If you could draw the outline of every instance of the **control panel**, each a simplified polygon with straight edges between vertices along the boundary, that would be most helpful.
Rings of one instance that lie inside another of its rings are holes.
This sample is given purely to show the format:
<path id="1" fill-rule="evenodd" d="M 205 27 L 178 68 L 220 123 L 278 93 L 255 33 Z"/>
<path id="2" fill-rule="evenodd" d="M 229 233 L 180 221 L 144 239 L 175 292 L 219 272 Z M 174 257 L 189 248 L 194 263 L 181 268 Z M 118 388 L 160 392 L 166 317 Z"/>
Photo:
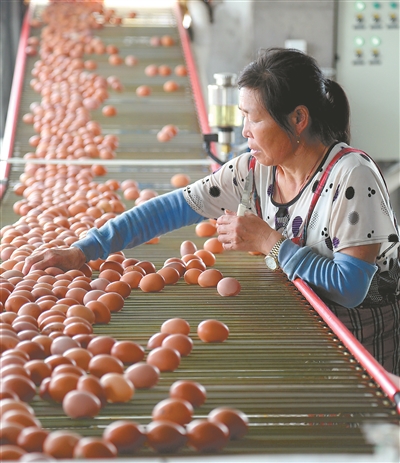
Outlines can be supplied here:
<path id="1" fill-rule="evenodd" d="M 377 160 L 387 161 L 400 160 L 400 98 L 399 94 L 400 82 L 399 68 L 400 42 L 399 31 L 400 1 L 338 1 L 337 53 L 336 79 L 343 87 L 350 101 L 351 113 L 352 145 L 366 151 Z"/>

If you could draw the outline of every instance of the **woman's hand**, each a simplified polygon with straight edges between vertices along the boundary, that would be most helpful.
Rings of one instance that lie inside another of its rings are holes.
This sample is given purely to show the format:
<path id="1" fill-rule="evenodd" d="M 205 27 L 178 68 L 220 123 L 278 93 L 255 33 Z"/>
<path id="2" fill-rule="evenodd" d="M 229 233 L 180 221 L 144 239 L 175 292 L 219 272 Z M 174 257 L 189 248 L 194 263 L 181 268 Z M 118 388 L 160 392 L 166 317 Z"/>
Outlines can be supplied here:
<path id="1" fill-rule="evenodd" d="M 86 258 L 83 252 L 78 247 L 71 247 L 66 249 L 62 248 L 58 249 L 56 248 L 48 249 L 34 253 L 26 259 L 22 271 L 25 275 L 34 270 L 43 270 L 49 267 L 56 267 L 66 271 L 73 269 L 79 269 L 86 262 Z"/>
<path id="2" fill-rule="evenodd" d="M 274 230 L 263 220 L 250 212 L 246 212 L 244 216 L 238 216 L 233 212 L 225 210 L 225 214 L 218 218 L 217 223 L 218 240 L 223 244 L 224 249 L 231 250 L 253 252 L 259 252 L 264 254 L 268 254 L 273 245 L 282 235 Z"/>

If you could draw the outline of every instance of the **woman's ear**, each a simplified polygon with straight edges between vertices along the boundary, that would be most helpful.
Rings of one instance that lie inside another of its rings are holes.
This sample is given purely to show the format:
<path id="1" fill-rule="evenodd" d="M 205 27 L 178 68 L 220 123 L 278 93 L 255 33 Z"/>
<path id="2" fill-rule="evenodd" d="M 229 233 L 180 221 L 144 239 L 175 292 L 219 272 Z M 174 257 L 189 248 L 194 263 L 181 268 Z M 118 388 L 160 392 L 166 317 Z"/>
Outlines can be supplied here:
<path id="1" fill-rule="evenodd" d="M 294 124 L 296 131 L 296 132 L 299 136 L 307 126 L 308 126 L 310 117 L 309 116 L 309 112 L 306 106 L 302 105 L 300 105 L 296 107 L 292 113 L 292 123 Z"/>

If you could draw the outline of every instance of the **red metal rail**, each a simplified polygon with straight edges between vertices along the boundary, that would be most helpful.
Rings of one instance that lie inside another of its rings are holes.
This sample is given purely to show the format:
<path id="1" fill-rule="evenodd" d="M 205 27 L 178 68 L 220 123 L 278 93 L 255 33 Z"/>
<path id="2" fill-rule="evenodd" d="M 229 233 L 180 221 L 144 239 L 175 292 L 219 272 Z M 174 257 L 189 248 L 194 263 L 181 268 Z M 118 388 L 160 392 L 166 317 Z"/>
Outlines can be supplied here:
<path id="1" fill-rule="evenodd" d="M 29 7 L 25 15 L 21 30 L 20 39 L 16 59 L 12 84 L 5 128 L 2 147 L 2 158 L 7 160 L 12 158 L 13 151 L 21 97 L 26 61 L 26 53 L 25 51 L 30 31 L 31 7 Z M 0 182 L 0 201 L 6 190 L 6 182 L 9 178 L 10 164 L 5 160 L 0 162 Z"/>
<path id="2" fill-rule="evenodd" d="M 396 403 L 397 412 L 400 413 L 400 389 L 394 383 L 386 371 L 377 361 L 361 344 L 351 333 L 346 327 L 331 311 L 325 304 L 304 281 L 297 279 L 293 282 L 304 296 L 351 353 L 379 385 L 391 400 Z"/>
<path id="3" fill-rule="evenodd" d="M 177 0 L 174 5 L 174 10 L 177 21 L 177 25 L 184 54 L 192 88 L 193 93 L 201 130 L 203 134 L 207 134 L 211 132 L 208 120 L 208 115 L 204 100 L 201 86 L 197 71 L 196 63 L 192 53 L 189 36 L 186 30 L 183 26 L 182 10 Z"/>

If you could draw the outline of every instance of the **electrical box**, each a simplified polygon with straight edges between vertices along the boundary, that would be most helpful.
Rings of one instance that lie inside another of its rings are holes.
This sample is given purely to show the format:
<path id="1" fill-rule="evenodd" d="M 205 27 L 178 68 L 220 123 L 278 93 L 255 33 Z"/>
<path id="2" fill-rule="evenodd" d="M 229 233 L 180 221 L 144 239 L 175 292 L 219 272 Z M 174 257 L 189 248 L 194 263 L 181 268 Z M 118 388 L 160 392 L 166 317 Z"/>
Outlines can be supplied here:
<path id="1" fill-rule="evenodd" d="M 399 91 L 400 87 L 399 64 L 400 48 L 399 27 L 400 1 L 338 1 L 337 68 L 336 80 L 345 90 L 351 106 L 351 119 L 352 145 L 365 151 L 378 161 L 400 161 L 400 100 Z"/>

